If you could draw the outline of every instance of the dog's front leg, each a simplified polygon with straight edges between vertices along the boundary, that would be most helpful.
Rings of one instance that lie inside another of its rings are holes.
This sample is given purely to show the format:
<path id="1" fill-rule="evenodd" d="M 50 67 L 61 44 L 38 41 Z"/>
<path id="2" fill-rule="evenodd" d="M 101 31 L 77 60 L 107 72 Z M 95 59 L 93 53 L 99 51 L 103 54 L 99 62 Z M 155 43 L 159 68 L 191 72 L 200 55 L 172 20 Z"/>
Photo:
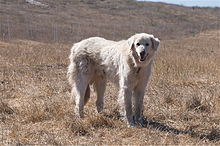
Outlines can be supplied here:
<path id="1" fill-rule="evenodd" d="M 132 91 L 128 88 L 124 86 L 122 86 L 120 87 L 119 96 L 119 103 L 121 108 L 121 112 L 124 117 L 125 122 L 129 125 L 127 126 L 134 126 L 133 116 L 132 111 L 132 98 L 131 100 L 132 95 Z"/>
<path id="2" fill-rule="evenodd" d="M 134 116 L 135 124 L 137 124 L 143 126 L 143 105 L 144 95 L 144 91 L 145 87 L 144 89 L 137 88 L 135 89 L 134 90 L 133 94 L 134 98 L 133 96 L 134 100 Z"/>
<path id="3" fill-rule="evenodd" d="M 149 81 L 151 73 L 151 69 L 152 61 L 147 67 L 144 71 L 144 69 L 140 72 L 140 76 L 144 77 L 138 82 L 138 83 L 134 89 L 133 95 L 134 107 L 134 116 L 135 124 L 137 124 L 143 126 L 144 122 L 143 117 L 143 110 L 144 96 L 145 90 Z"/>

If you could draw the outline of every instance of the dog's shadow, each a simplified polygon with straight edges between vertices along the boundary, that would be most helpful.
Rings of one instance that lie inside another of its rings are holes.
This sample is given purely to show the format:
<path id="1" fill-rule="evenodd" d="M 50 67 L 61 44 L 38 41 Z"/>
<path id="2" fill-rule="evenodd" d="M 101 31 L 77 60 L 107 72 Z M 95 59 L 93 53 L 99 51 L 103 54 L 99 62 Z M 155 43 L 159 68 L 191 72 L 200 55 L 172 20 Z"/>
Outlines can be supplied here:
<path id="1" fill-rule="evenodd" d="M 152 120 L 150 120 L 145 117 L 143 123 L 141 127 L 146 128 L 160 130 L 158 131 L 172 133 L 177 135 L 182 134 L 189 135 L 190 137 L 197 138 L 202 139 L 200 140 L 206 139 L 210 141 L 220 141 L 220 131 L 216 130 L 217 129 L 212 129 L 210 133 L 204 134 L 202 134 L 193 130 L 195 127 L 192 126 L 187 128 L 186 130 L 181 130 L 167 125 L 167 124 L 160 122 Z M 113 118 L 120 119 L 120 116 L 118 112 L 113 112 L 115 113 L 108 115 L 104 115 L 109 118 Z"/>
<path id="2" fill-rule="evenodd" d="M 155 129 L 157 130 L 166 132 L 176 134 L 187 134 L 187 131 L 177 129 L 169 126 L 163 123 L 157 122 L 158 121 L 148 120 L 145 116 L 144 121 L 142 125 L 142 127 L 147 128 Z"/>
<path id="3" fill-rule="evenodd" d="M 143 127 L 145 128 L 149 128 L 156 129 L 160 131 L 176 134 L 176 135 L 181 134 L 186 134 L 191 136 L 192 137 L 202 139 L 207 139 L 211 141 L 220 141 L 220 131 L 216 130 L 217 129 L 212 129 L 210 133 L 206 134 L 202 134 L 198 132 L 195 132 L 193 129 L 193 127 L 190 127 L 185 130 L 181 130 L 176 128 L 174 128 L 163 123 L 151 120 L 147 120 L 146 116 L 144 119 Z"/>

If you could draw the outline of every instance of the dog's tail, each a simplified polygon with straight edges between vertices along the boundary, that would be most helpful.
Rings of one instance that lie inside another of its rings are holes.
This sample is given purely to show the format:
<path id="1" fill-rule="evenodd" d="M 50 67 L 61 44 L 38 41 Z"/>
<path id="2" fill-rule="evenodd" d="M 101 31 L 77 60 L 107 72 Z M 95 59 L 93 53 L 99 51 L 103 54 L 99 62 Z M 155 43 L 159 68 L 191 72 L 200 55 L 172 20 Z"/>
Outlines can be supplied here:
<path id="1" fill-rule="evenodd" d="M 76 73 L 76 64 L 74 63 L 75 55 L 74 51 L 75 53 L 75 51 L 78 47 L 77 43 L 76 45 L 75 43 L 71 49 L 71 52 L 69 57 L 70 63 L 68 67 L 67 74 L 67 78 L 70 85 L 73 85 L 72 82 L 74 79 L 74 77 Z"/>

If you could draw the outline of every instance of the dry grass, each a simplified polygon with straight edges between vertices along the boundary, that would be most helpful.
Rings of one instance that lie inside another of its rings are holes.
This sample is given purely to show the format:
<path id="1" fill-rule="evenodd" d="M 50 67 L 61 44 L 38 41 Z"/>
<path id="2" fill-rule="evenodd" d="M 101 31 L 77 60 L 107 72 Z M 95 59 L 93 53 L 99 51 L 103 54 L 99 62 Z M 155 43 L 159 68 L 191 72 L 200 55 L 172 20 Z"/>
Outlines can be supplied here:
<path id="1" fill-rule="evenodd" d="M 76 118 L 73 112 L 73 106 L 69 91 L 70 89 L 67 83 L 66 76 L 66 67 L 68 63 L 68 56 L 70 45 L 56 44 L 49 44 L 32 41 L 18 40 L 13 40 L 9 42 L 0 42 L 1 55 L 0 60 L 0 82 L 1 92 L 0 115 L 0 124 L 1 128 L 0 143 L 5 145 L 16 144 L 36 144 L 59 145 L 82 144 L 121 144 L 144 145 L 148 144 L 155 145 L 169 144 L 170 145 L 215 145 L 220 144 L 220 69 L 219 30 L 204 32 L 192 37 L 187 37 L 180 40 L 166 40 L 162 41 L 161 47 L 154 64 L 154 69 L 152 79 L 148 90 L 145 97 L 145 108 L 144 113 L 145 117 L 145 127 L 127 128 L 125 124 L 121 121 L 118 113 L 117 96 L 117 90 L 113 85 L 109 83 L 105 96 L 105 112 L 102 116 L 95 113 L 95 95 L 92 93 L 92 98 L 86 107 L 86 118 L 82 120 Z"/>

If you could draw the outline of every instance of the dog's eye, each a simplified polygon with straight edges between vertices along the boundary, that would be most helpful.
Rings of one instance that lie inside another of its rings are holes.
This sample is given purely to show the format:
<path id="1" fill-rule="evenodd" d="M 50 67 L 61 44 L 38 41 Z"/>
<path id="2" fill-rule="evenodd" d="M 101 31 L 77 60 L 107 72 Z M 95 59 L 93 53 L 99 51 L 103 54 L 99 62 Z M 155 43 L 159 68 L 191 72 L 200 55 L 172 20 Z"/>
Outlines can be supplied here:
<path id="1" fill-rule="evenodd" d="M 140 46 L 140 43 L 135 44 L 138 46 Z"/>
<path id="2" fill-rule="evenodd" d="M 149 46 L 149 44 L 147 43 L 144 45 Z"/>

